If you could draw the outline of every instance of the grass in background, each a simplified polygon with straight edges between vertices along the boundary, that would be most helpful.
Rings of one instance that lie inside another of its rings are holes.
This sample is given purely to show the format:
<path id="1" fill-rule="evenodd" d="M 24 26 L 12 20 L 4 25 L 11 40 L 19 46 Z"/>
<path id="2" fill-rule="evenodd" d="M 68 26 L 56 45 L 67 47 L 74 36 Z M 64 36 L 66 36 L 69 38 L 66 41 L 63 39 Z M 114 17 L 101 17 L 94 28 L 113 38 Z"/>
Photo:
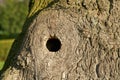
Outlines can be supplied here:
<path id="1" fill-rule="evenodd" d="M 1 69 L 7 56 L 12 44 L 14 40 L 15 39 L 10 39 L 6 40 L 0 40 L 0 69 Z"/>

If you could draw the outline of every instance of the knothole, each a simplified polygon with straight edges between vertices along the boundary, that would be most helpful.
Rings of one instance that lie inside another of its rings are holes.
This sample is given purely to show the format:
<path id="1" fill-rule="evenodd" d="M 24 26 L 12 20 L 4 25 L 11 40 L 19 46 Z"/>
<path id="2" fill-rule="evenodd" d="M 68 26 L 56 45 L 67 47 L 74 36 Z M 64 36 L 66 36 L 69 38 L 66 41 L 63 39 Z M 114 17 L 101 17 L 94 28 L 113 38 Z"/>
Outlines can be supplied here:
<path id="1" fill-rule="evenodd" d="M 49 51 L 54 52 L 55 52 L 59 51 L 61 47 L 61 43 L 59 39 L 57 38 L 49 38 L 47 41 L 46 46 Z"/>

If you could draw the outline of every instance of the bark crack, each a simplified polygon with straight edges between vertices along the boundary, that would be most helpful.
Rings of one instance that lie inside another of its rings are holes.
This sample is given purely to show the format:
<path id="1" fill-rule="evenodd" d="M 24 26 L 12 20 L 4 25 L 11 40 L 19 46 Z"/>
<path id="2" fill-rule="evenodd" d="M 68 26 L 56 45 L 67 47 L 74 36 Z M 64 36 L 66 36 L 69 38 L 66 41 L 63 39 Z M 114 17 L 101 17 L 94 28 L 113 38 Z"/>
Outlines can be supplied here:
<path id="1" fill-rule="evenodd" d="M 83 6 L 86 10 L 87 8 L 85 4 L 84 0 L 82 2 L 82 8 Z"/>
<path id="2" fill-rule="evenodd" d="M 120 58 L 120 48 L 118 48 L 118 58 Z"/>
<path id="3" fill-rule="evenodd" d="M 110 3 L 109 12 L 111 15 L 111 11 L 113 8 L 113 0 L 109 0 Z"/>
<path id="4" fill-rule="evenodd" d="M 96 0 L 97 7 L 99 11 L 101 11 L 98 1 L 99 0 Z"/>
<path id="5" fill-rule="evenodd" d="M 100 77 L 99 70 L 99 68 L 100 64 L 97 64 L 96 67 L 96 74 L 98 78 Z"/>
<path id="6" fill-rule="evenodd" d="M 109 4 L 110 2 L 109 7 L 109 14 L 107 18 L 108 21 L 110 16 L 110 15 L 113 8 L 113 0 L 109 0 Z"/>

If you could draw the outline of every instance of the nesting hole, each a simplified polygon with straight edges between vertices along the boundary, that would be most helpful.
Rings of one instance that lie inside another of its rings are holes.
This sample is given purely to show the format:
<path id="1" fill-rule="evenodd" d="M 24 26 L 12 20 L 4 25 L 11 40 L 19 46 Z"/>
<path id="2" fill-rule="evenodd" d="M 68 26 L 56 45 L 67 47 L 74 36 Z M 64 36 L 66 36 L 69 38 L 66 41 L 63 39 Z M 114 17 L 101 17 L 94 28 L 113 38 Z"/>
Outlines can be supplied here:
<path id="1" fill-rule="evenodd" d="M 48 50 L 52 52 L 56 52 L 60 50 L 61 46 L 61 43 L 59 39 L 57 38 L 51 38 L 47 40 L 46 46 Z"/>

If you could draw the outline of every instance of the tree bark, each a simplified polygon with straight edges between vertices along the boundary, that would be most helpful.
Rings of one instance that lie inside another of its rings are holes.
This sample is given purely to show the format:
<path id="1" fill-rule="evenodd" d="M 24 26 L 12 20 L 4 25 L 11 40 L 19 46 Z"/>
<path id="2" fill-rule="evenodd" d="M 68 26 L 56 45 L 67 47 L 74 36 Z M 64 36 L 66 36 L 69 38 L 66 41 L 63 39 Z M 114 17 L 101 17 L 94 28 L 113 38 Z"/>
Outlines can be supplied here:
<path id="1" fill-rule="evenodd" d="M 30 2 L 30 8 L 28 16 L 26 21 L 23 27 L 23 31 L 15 41 L 12 47 L 3 69 L 2 68 L 0 80 L 120 80 L 120 0 L 33 0 L 33 2 Z"/>

